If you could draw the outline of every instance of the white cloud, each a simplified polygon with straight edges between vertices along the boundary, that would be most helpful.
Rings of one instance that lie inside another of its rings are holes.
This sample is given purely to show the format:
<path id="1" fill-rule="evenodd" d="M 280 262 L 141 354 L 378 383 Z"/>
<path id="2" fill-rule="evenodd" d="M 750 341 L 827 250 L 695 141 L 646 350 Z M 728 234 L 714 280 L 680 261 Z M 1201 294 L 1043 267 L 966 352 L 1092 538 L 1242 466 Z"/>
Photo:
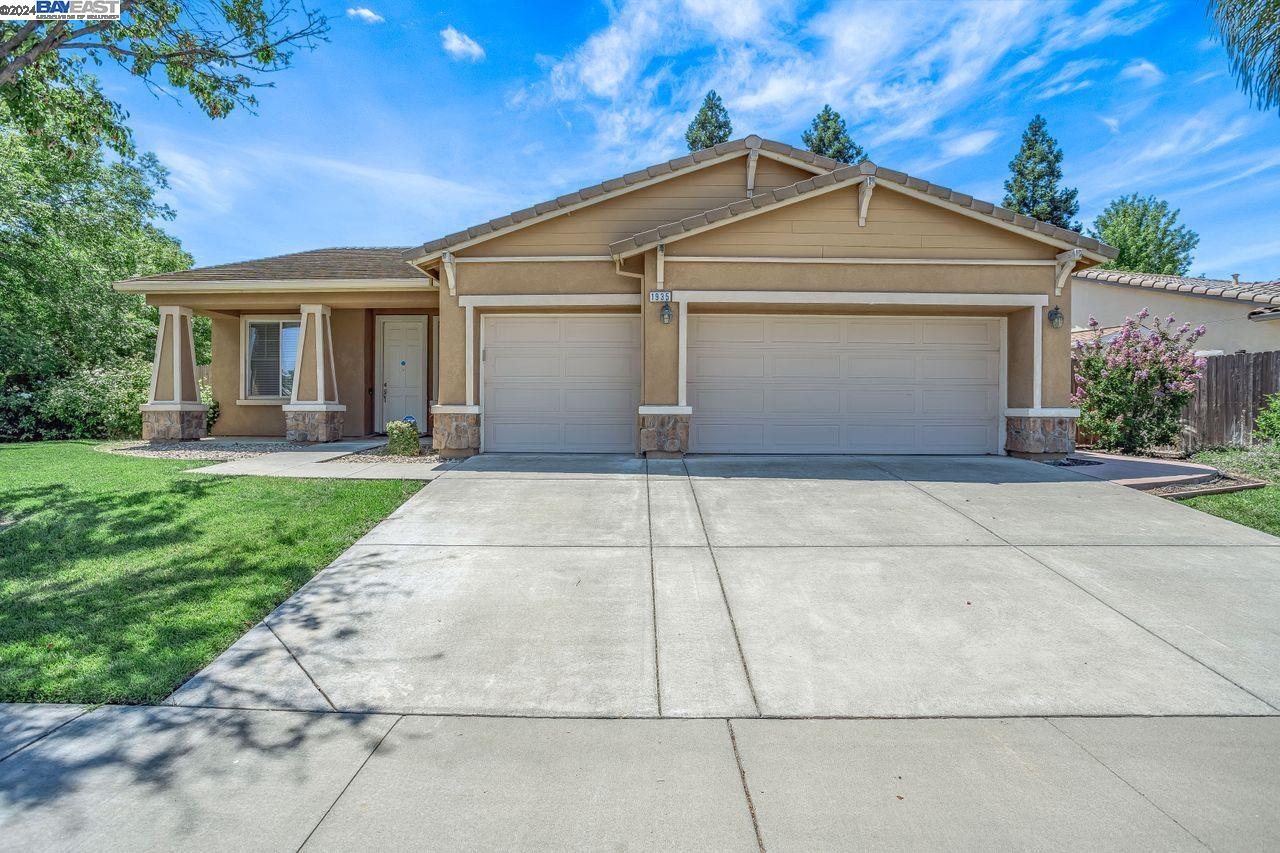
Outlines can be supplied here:
<path id="1" fill-rule="evenodd" d="M 1128 63 L 1119 75 L 1119 79 L 1126 80 L 1134 80 L 1144 85 L 1150 86 L 1158 84 L 1164 80 L 1166 76 L 1155 64 L 1146 59 L 1138 58 Z"/>
<path id="2" fill-rule="evenodd" d="M 485 52 L 482 46 L 469 36 L 450 25 L 439 32 L 443 49 L 454 59 L 477 62 L 485 58 Z"/>
<path id="3" fill-rule="evenodd" d="M 1103 116 L 1099 116 L 1099 121 L 1105 125 L 1112 134 L 1118 134 L 1120 131 L 1120 123 L 1118 118 Z"/>
<path id="4" fill-rule="evenodd" d="M 384 22 L 384 18 L 374 11 L 366 7 L 353 7 L 346 10 L 347 17 L 357 19 L 367 24 L 376 24 Z"/>
<path id="5" fill-rule="evenodd" d="M 1089 59 L 1087 60 L 1075 60 L 1065 63 L 1058 72 L 1045 81 L 1036 96 L 1037 100 L 1045 100 L 1084 89 L 1093 85 L 1092 79 L 1082 79 L 1085 74 L 1111 64 L 1105 59 Z"/>
<path id="6" fill-rule="evenodd" d="M 985 152 L 1000 135 L 994 130 L 981 130 L 954 137 L 944 142 L 942 146 L 943 155 L 953 158 L 960 158 L 972 156 Z"/>

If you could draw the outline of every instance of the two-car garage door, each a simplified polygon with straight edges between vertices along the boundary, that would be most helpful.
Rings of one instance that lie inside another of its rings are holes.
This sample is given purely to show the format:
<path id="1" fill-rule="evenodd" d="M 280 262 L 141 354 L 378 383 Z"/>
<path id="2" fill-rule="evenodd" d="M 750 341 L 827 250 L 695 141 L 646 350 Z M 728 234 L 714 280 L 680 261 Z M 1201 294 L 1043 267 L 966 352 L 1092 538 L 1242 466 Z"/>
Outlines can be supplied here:
<path id="1" fill-rule="evenodd" d="M 999 451 L 1000 379 L 1000 320 L 994 319 L 692 314 L 688 334 L 688 402 L 692 407 L 691 452 L 781 453 L 990 453 Z M 496 315 L 484 317 L 482 378 L 483 444 L 486 451 L 567 452 L 634 452 L 641 379 L 641 319 L 634 315 Z"/>
<path id="2" fill-rule="evenodd" d="M 998 319 L 719 315 L 692 315 L 688 334 L 688 398 L 693 410 L 690 443 L 691 452 L 792 453 L 940 453 L 977 454 L 998 452 L 1000 327 Z"/>

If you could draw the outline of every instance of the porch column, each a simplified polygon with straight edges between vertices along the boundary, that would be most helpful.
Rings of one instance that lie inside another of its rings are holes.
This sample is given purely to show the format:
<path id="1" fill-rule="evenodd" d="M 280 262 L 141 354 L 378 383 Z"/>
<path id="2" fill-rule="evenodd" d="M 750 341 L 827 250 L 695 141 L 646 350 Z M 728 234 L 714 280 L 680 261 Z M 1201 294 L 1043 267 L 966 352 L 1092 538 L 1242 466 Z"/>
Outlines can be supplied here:
<path id="1" fill-rule="evenodd" d="M 333 352 L 330 310 L 329 306 L 316 304 L 300 305 L 301 321 L 290 403 L 282 407 L 286 421 L 287 440 L 325 442 L 338 440 L 342 437 L 346 407 L 339 402 Z"/>
<path id="2" fill-rule="evenodd" d="M 438 347 L 440 366 L 439 400 L 431 407 L 433 448 L 444 458 L 466 458 L 479 451 L 482 417 L 476 385 L 478 349 L 476 342 L 478 317 L 474 307 L 465 307 L 459 302 L 458 271 L 455 267 L 450 274 L 447 264 L 445 274 L 452 277 L 454 288 L 441 287 L 439 294 L 440 342 Z"/>
<path id="3" fill-rule="evenodd" d="M 664 304 L 647 302 L 647 291 L 669 289 L 664 246 L 646 254 L 641 310 L 642 318 L 644 357 L 643 401 L 638 410 L 639 450 L 649 458 L 681 457 L 689 448 L 689 434 L 692 411 L 687 400 L 687 364 L 688 304 L 680 299 L 670 305 L 670 322 L 662 322 Z"/>
<path id="4" fill-rule="evenodd" d="M 201 404 L 196 376 L 194 345 L 191 325 L 192 309 L 178 306 L 161 306 L 148 402 L 141 407 L 143 439 L 154 442 L 196 440 L 207 436 L 206 416 L 208 407 Z"/>

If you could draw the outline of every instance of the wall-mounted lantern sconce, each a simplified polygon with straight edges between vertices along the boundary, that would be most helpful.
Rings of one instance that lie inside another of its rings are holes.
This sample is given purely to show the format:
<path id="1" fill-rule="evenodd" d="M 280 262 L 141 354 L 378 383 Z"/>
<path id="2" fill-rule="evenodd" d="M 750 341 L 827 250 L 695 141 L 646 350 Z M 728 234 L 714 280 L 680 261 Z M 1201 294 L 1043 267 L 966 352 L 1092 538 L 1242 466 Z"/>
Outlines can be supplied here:
<path id="1" fill-rule="evenodd" d="M 673 314 L 669 301 L 663 304 L 660 313 L 660 318 L 663 325 L 671 325 Z"/>
<path id="2" fill-rule="evenodd" d="M 1059 306 L 1056 305 L 1048 312 L 1047 319 L 1052 328 L 1057 329 L 1061 328 L 1064 322 L 1064 315 Z"/>

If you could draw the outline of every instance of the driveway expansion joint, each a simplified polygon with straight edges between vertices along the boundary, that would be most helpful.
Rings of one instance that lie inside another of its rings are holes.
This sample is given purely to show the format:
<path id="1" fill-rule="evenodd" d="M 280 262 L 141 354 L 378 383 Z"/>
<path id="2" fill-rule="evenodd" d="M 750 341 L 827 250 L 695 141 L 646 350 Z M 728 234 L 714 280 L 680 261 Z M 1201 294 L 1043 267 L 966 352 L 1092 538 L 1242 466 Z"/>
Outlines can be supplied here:
<path id="1" fill-rule="evenodd" d="M 752 798 L 745 768 L 742 761 L 731 719 L 725 719 L 726 725 L 746 804 L 758 847 L 759 853 L 765 853 L 766 849 Z"/>
<path id="2" fill-rule="evenodd" d="M 761 709 L 752 678 L 746 659 L 736 621 L 734 617 L 716 555 L 709 536 L 694 482 L 683 459 L 680 463 L 684 469 L 706 545 L 716 576 L 722 598 L 730 624 L 747 685 L 757 717 L 761 716 Z"/>
<path id="3" fill-rule="evenodd" d="M 404 717 L 398 716 L 382 735 L 369 753 L 360 764 L 350 778 L 342 788 L 298 847 L 296 853 L 301 853 L 312 837 L 366 766 L 380 748 L 387 738 Z"/>
<path id="4" fill-rule="evenodd" d="M 332 710 L 337 712 L 338 710 L 328 695 L 320 686 L 294 653 L 292 649 L 284 641 L 265 618 L 262 624 L 267 628 L 289 655 L 291 659 L 307 678 L 312 685 L 320 694 Z"/>
<path id="5" fill-rule="evenodd" d="M 1165 817 L 1171 821 L 1196 842 L 1206 849 L 1212 849 L 1205 841 L 1194 833 L 1175 817 L 1149 798 L 1146 794 L 1068 733 L 1054 723 L 1051 718 L 1046 718 L 1045 722 L 1112 775 Z"/>

